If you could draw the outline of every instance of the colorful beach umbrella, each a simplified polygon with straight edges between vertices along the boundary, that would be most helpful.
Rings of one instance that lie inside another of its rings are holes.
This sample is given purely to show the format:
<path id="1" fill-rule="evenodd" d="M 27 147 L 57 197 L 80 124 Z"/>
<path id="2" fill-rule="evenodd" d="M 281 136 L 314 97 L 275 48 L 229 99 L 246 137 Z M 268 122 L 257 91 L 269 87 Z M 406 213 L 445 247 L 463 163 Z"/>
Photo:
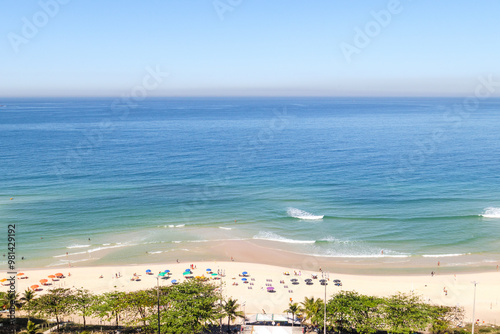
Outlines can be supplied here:
<path id="1" fill-rule="evenodd" d="M 170 273 L 170 270 L 165 270 L 164 272 L 166 273 Z"/>
<path id="2" fill-rule="evenodd" d="M 42 284 L 44 284 L 48 282 L 48 280 L 46 279 L 41 279 L 39 282 Z"/>
<path id="3" fill-rule="evenodd" d="M 241 275 L 247 275 L 249 274 L 245 271 L 241 273 L 243 274 Z"/>
<path id="4" fill-rule="evenodd" d="M 183 273 L 184 276 L 189 275 L 191 275 L 191 273 L 187 271 Z"/>
<path id="5" fill-rule="evenodd" d="M 160 274 L 158 275 L 163 277 L 167 274 L 165 272 L 161 272 L 162 273 L 158 273 Z"/>
<path id="6" fill-rule="evenodd" d="M 177 283 L 177 279 L 176 281 L 175 279 L 171 281 L 172 284 L 176 284 Z"/>
<path id="7" fill-rule="evenodd" d="M 216 273 L 212 273 L 211 276 L 218 276 L 218 274 Z"/>
<path id="8" fill-rule="evenodd" d="M 30 288 L 33 290 L 35 290 L 39 288 L 39 285 L 32 285 Z"/>
<path id="9" fill-rule="evenodd" d="M 245 282 L 248 280 L 245 278 L 240 279 Z"/>
<path id="10" fill-rule="evenodd" d="M 147 268 L 146 273 L 151 273 L 151 271 L 152 270 L 148 269 Z"/>
<path id="11" fill-rule="evenodd" d="M 65 276 L 61 273 L 56 273 L 55 275 L 56 277 L 60 277 Z"/>
<path id="12" fill-rule="evenodd" d="M 207 272 L 211 272 L 212 270 L 209 268 L 206 269 Z"/>
<path id="13" fill-rule="evenodd" d="M 274 291 L 274 287 L 267 287 L 267 291 L 270 292 L 270 291 Z"/>
<path id="14" fill-rule="evenodd" d="M 15 276 L 23 276 L 25 274 L 23 273 L 19 273 Z"/>

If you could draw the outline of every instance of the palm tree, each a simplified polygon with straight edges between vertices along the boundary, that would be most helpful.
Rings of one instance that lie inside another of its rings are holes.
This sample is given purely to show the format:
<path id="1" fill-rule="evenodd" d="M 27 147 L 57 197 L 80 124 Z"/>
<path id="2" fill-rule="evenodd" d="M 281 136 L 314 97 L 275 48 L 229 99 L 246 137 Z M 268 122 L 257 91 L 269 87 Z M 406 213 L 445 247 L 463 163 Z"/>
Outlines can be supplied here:
<path id="1" fill-rule="evenodd" d="M 26 331 L 24 331 L 24 333 L 29 334 L 35 334 L 39 332 L 40 330 L 40 325 L 38 324 L 34 324 L 32 321 L 28 320 Z"/>
<path id="2" fill-rule="evenodd" d="M 30 289 L 26 289 L 23 294 L 23 298 L 22 296 L 20 300 L 24 302 L 23 307 L 25 306 L 27 307 L 28 315 L 28 321 L 30 317 L 30 305 L 31 301 L 35 298 L 35 291 L 34 291 Z"/>
<path id="3" fill-rule="evenodd" d="M 312 325 L 315 326 L 318 324 L 318 320 L 321 318 L 322 314 L 323 302 L 320 298 L 316 299 L 313 297 L 310 298 L 306 297 L 305 298 L 304 302 L 301 302 L 302 306 L 301 310 Z"/>
<path id="4" fill-rule="evenodd" d="M 299 307 L 298 303 L 291 303 L 290 301 L 288 309 L 287 309 L 282 312 L 291 313 L 292 315 L 292 327 L 294 326 L 295 316 L 295 314 L 299 312 L 300 311 L 300 307 Z"/>
<path id="5" fill-rule="evenodd" d="M 2 293 L 0 296 L 0 305 L 2 305 L 3 309 L 9 309 L 12 307 L 19 309 L 21 306 L 21 302 L 17 299 L 19 298 L 19 294 L 17 293 L 13 293 L 10 292 L 6 293 Z"/>
<path id="6" fill-rule="evenodd" d="M 238 317 L 243 318 L 244 316 L 242 312 L 237 310 L 240 306 L 241 305 L 237 304 L 237 299 L 234 299 L 230 298 L 224 303 L 223 307 L 223 311 L 224 315 L 228 317 L 228 329 L 230 325 L 230 322 L 234 320 Z"/>

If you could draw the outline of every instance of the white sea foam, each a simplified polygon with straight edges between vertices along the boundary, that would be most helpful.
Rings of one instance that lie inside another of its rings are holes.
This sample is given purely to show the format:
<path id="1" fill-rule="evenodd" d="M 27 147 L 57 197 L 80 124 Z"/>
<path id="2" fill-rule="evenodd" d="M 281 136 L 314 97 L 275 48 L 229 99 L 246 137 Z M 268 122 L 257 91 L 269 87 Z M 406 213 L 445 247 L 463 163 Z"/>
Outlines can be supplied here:
<path id="1" fill-rule="evenodd" d="M 172 225 L 168 225 L 169 228 L 174 228 L 176 226 Z"/>
<path id="2" fill-rule="evenodd" d="M 181 224 L 174 226 L 177 228 L 181 228 L 185 226 L 185 224 Z"/>
<path id="3" fill-rule="evenodd" d="M 99 247 L 87 250 L 87 253 L 91 253 L 103 250 L 117 248 L 123 247 L 127 246 L 120 243 L 117 243 L 116 245 L 101 247 Z"/>
<path id="4" fill-rule="evenodd" d="M 78 248 L 86 248 L 91 246 L 89 245 L 73 245 L 71 246 L 65 247 L 69 249 Z"/>
<path id="5" fill-rule="evenodd" d="M 318 240 L 318 242 L 325 242 L 341 244 L 349 244 L 352 242 L 348 240 L 341 240 L 337 238 L 331 236 L 327 236 L 329 237 L 323 238 Z"/>
<path id="6" fill-rule="evenodd" d="M 456 253 L 452 254 L 426 254 L 421 256 L 426 257 L 435 258 L 448 257 L 455 257 L 462 256 L 470 254 L 471 253 Z"/>
<path id="7" fill-rule="evenodd" d="M 384 255 L 380 254 L 347 254 L 343 253 L 325 254 L 314 253 L 309 255 L 312 255 L 310 256 L 325 257 L 347 258 L 406 258 L 411 257 L 411 255 L 405 254 Z"/>
<path id="8" fill-rule="evenodd" d="M 292 207 L 288 208 L 287 213 L 290 217 L 306 220 L 318 220 L 323 219 L 324 215 L 317 215 L 295 208 Z"/>
<path id="9" fill-rule="evenodd" d="M 163 252 L 161 251 L 151 251 L 147 253 L 151 254 L 159 254 Z"/>
<path id="10" fill-rule="evenodd" d="M 229 227 L 225 227 L 219 226 L 220 229 L 228 230 L 232 230 L 233 229 Z"/>
<path id="11" fill-rule="evenodd" d="M 266 240 L 280 242 L 286 243 L 307 244 L 313 244 L 316 242 L 313 240 L 303 240 L 289 239 L 281 236 L 275 233 L 266 231 L 262 231 L 253 237 L 253 239 Z"/>
<path id="12" fill-rule="evenodd" d="M 181 243 L 183 241 L 172 241 L 172 243 Z"/>
<path id="13" fill-rule="evenodd" d="M 500 208 L 494 207 L 487 207 L 484 212 L 481 216 L 485 217 L 486 218 L 500 218 Z"/>
<path id="14" fill-rule="evenodd" d="M 99 251 L 109 249 L 118 248 L 128 246 L 120 243 L 118 243 L 114 245 L 107 244 L 108 246 L 97 247 L 92 249 L 89 249 L 85 251 L 81 252 L 70 253 L 61 255 L 56 255 L 52 257 L 56 258 L 60 258 L 68 256 L 79 255 L 96 252 Z"/>

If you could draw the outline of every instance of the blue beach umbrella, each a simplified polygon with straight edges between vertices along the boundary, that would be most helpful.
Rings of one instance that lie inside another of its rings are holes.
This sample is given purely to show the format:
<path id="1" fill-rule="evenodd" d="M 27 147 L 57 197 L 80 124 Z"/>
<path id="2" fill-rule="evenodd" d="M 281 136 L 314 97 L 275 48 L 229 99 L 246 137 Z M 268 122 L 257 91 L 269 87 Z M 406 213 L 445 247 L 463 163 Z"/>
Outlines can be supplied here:
<path id="1" fill-rule="evenodd" d="M 170 270 L 164 270 L 165 273 L 170 273 Z"/>
<path id="2" fill-rule="evenodd" d="M 249 274 L 245 271 L 241 273 L 244 275 L 248 275 Z"/>
<path id="3" fill-rule="evenodd" d="M 151 271 L 152 270 L 148 269 L 147 268 L 146 273 L 150 273 Z"/>
<path id="4" fill-rule="evenodd" d="M 247 278 L 242 278 L 241 280 L 243 281 L 247 281 Z"/>
<path id="5" fill-rule="evenodd" d="M 206 269 L 207 272 L 211 272 L 212 270 L 209 268 Z"/>
<path id="6" fill-rule="evenodd" d="M 177 279 L 176 281 L 175 279 L 170 282 L 173 284 L 177 283 Z"/>

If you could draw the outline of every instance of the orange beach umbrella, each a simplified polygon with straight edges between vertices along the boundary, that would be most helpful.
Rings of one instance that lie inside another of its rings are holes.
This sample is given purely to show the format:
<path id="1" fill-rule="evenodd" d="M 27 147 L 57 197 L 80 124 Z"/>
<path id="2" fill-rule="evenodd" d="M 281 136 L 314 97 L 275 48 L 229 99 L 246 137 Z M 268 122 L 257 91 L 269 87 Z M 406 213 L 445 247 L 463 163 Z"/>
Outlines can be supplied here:
<path id="1" fill-rule="evenodd" d="M 39 282 L 42 284 L 46 283 L 49 281 L 46 279 L 41 279 Z"/>
<path id="2" fill-rule="evenodd" d="M 38 289 L 39 285 L 33 285 L 30 287 L 33 291 L 34 290 Z"/>
<path id="3" fill-rule="evenodd" d="M 57 277 L 64 276 L 62 273 L 56 273 L 55 276 Z"/>
<path id="4" fill-rule="evenodd" d="M 24 276 L 24 273 L 19 273 L 15 276 Z"/>
<path id="5" fill-rule="evenodd" d="M 49 278 L 56 278 L 56 276 L 54 275 L 48 275 Z"/>

